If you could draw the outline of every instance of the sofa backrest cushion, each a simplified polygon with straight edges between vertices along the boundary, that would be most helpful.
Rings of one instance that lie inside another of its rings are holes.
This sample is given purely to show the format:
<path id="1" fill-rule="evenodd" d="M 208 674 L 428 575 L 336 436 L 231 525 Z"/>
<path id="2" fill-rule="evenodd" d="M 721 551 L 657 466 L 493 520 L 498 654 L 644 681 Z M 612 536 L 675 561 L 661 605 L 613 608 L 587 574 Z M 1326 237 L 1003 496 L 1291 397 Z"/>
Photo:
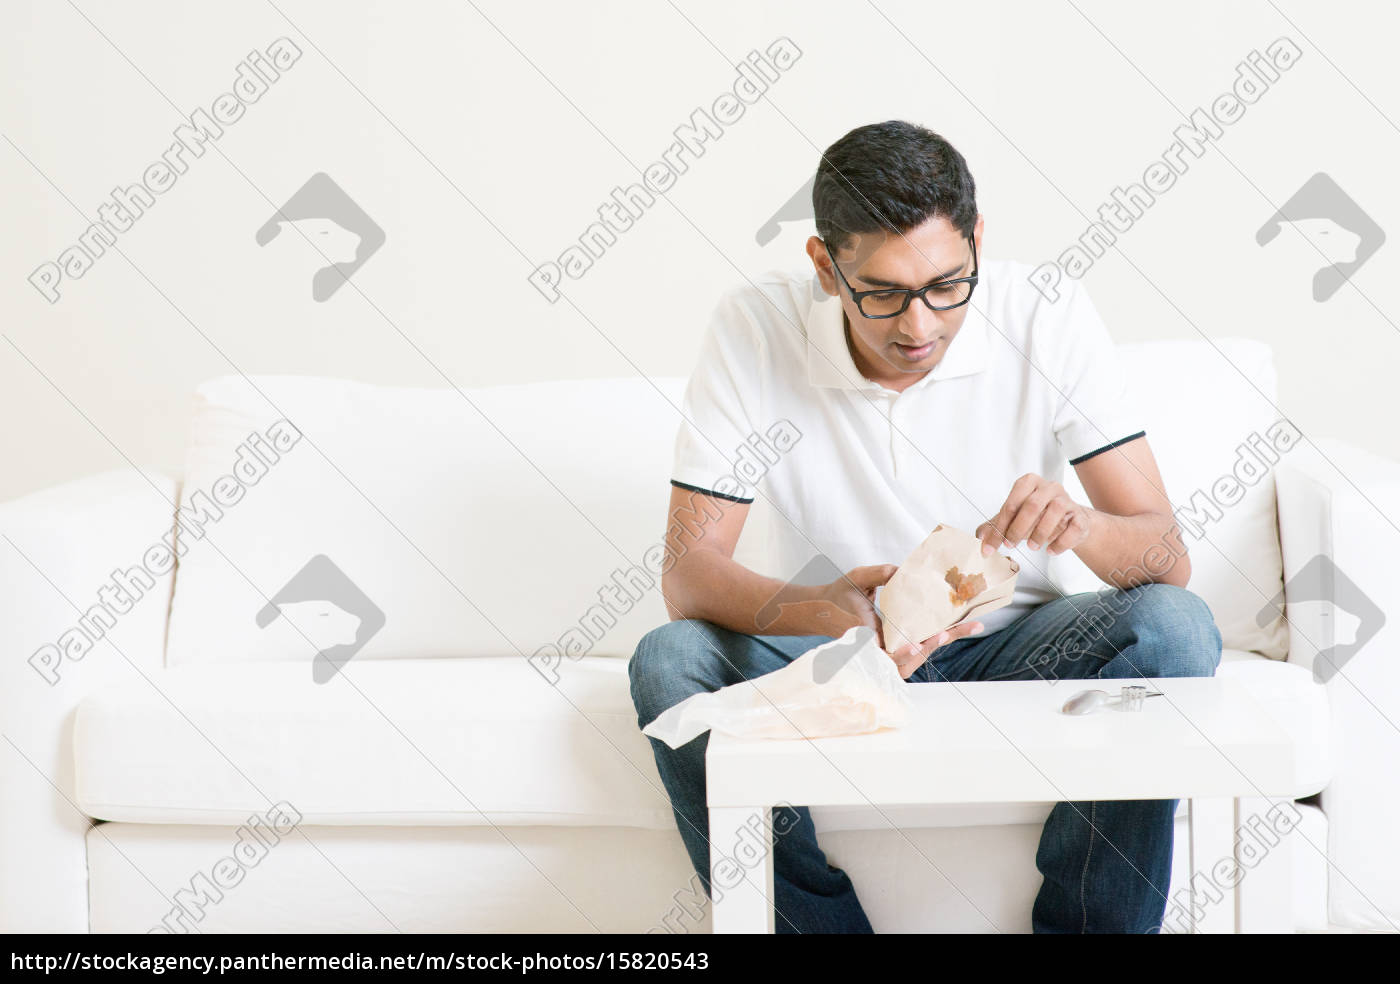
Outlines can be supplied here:
<path id="1" fill-rule="evenodd" d="M 314 377 L 228 377 L 199 386 L 185 472 L 180 563 L 170 625 L 168 661 L 172 664 L 250 660 L 310 660 L 323 648 L 335 664 L 347 658 L 531 655 L 544 671 L 556 655 L 630 654 L 640 636 L 666 619 L 659 581 L 643 564 L 662 539 L 682 379 L 597 379 L 460 390 L 397 388 Z M 222 514 L 200 523 L 192 508 L 199 493 Z M 292 443 L 284 418 L 302 435 Z M 285 451 L 267 451 L 280 435 Z"/>
<path id="2" fill-rule="evenodd" d="M 199 386 L 183 484 L 179 563 L 168 644 L 168 663 L 313 659 L 323 649 L 322 672 L 352 658 L 520 655 L 548 677 L 582 654 L 629 656 L 644 633 L 667 619 L 658 578 L 671 464 L 684 378 L 578 380 L 465 389 L 416 389 L 296 376 L 229 377 Z M 1123 346 L 1125 365 L 1144 393 L 1145 426 L 1174 504 L 1205 518 L 1191 527 L 1192 588 L 1210 604 L 1228 647 L 1284 658 L 1287 637 L 1281 619 L 1254 621 L 1282 583 L 1271 468 L 1238 465 L 1271 434 L 1275 380 L 1270 351 L 1260 343 L 1227 339 L 1214 342 L 1168 341 Z M 761 487 L 735 558 L 767 575 L 784 576 L 767 563 L 766 532 L 772 520 Z M 1103 587 L 1072 553 L 1050 562 L 1051 576 L 1066 593 Z M 1086 501 L 1071 468 L 1064 483 L 1074 498 Z M 1237 491 L 1220 480 L 1254 475 Z"/>

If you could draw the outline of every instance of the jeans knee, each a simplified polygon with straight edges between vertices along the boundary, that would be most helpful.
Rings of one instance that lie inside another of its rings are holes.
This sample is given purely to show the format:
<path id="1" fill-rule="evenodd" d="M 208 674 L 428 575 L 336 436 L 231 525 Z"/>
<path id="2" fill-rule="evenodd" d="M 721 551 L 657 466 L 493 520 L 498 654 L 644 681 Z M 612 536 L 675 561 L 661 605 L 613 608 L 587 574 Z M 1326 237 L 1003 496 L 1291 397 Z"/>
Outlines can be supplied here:
<path id="1" fill-rule="evenodd" d="M 1222 638 L 1209 607 L 1199 596 L 1187 589 L 1164 583 L 1149 583 L 1129 589 L 1133 603 L 1127 614 L 1138 641 L 1134 651 L 1134 662 L 1141 673 L 1149 677 L 1208 677 L 1214 675 L 1221 656 Z"/>
<path id="2" fill-rule="evenodd" d="M 718 645 L 715 626 L 703 620 L 685 619 L 662 624 L 642 637 L 627 666 L 632 699 L 643 727 L 665 710 L 689 696 L 707 689 L 703 684 L 706 666 L 711 662 Z"/>

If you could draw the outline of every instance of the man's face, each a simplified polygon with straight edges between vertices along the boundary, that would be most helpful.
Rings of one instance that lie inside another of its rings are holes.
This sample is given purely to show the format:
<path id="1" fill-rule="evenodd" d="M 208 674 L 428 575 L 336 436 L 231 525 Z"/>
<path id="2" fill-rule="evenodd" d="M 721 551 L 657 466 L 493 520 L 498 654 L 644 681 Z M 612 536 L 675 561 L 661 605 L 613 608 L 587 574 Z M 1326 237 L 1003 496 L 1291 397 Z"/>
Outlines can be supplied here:
<path id="1" fill-rule="evenodd" d="M 863 316 L 833 268 L 823 241 L 813 236 L 806 246 L 824 290 L 840 298 L 849 328 L 853 359 L 865 377 L 900 391 L 918 381 L 941 361 L 967 316 L 970 305 L 935 312 L 916 298 L 902 314 L 892 318 L 870 319 Z M 944 218 L 935 218 L 901 234 L 872 233 L 854 237 L 834 255 L 852 289 L 859 291 L 894 288 L 919 289 L 933 282 L 970 276 L 973 269 L 972 249 L 966 237 Z M 980 256 L 983 224 L 979 216 L 973 236 Z M 930 294 L 935 304 L 940 303 L 935 292 Z"/>

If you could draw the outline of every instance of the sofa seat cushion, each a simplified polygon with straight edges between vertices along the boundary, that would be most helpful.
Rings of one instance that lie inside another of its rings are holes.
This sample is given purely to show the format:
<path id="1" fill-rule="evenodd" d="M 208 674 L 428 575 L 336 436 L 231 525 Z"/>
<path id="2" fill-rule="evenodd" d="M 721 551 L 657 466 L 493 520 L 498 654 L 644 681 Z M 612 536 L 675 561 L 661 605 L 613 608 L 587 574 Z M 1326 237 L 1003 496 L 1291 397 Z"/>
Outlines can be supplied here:
<path id="1" fill-rule="evenodd" d="M 564 665 L 553 687 L 522 657 L 480 657 L 351 662 L 326 684 L 315 683 L 307 664 L 278 662 L 179 666 L 157 675 L 92 695 L 80 706 L 75 729 L 78 802 L 94 818 L 143 822 L 242 823 L 252 811 L 285 800 L 309 822 L 321 824 L 485 824 L 489 823 L 671 825 L 671 810 L 630 700 L 625 660 L 591 656 Z"/>
<path id="2" fill-rule="evenodd" d="M 80 705 L 75 731 L 77 801 L 85 812 L 98 819 L 152 823 L 238 824 L 284 800 L 308 823 L 348 825 L 607 825 L 673 830 L 675 822 L 647 739 L 640 733 L 629 695 L 626 660 L 591 656 L 562 665 L 558 684 L 552 687 L 521 657 L 457 659 L 353 662 L 326 684 L 315 683 L 306 664 L 278 662 L 181 666 L 91 695 Z M 1219 672 L 1246 678 L 1287 728 L 1297 734 L 1327 735 L 1326 699 L 1305 670 L 1250 654 L 1228 652 Z M 819 829 L 858 829 L 895 822 L 903 826 L 962 826 L 1042 820 L 1049 804 L 1002 804 L 961 807 L 817 808 L 812 812 Z"/>

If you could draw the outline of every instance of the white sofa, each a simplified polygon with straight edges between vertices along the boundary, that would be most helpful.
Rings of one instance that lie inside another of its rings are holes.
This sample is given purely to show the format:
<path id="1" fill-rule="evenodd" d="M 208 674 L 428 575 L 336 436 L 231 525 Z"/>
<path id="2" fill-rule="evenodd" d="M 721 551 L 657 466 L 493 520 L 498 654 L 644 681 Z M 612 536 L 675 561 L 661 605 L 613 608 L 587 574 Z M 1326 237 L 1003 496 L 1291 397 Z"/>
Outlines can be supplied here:
<path id="1" fill-rule="evenodd" d="M 414 390 L 294 377 L 224 378 L 200 387 L 183 479 L 130 469 L 100 474 L 0 506 L 5 601 L 0 762 L 0 929 L 7 931 L 708 931 L 708 919 L 628 692 L 625 662 L 640 635 L 665 620 L 658 582 L 646 586 L 647 564 L 661 538 L 682 379 L 595 380 L 463 390 Z M 1193 588 L 1211 604 L 1228 646 L 1219 673 L 1239 676 L 1300 741 L 1300 825 L 1289 841 L 1297 929 L 1393 929 L 1400 920 L 1400 854 L 1389 823 L 1400 807 L 1396 625 L 1387 622 L 1326 684 L 1313 680 L 1313 655 L 1351 637 L 1343 591 L 1289 582 L 1286 623 L 1258 612 L 1314 557 L 1330 558 L 1381 611 L 1396 610 L 1400 586 L 1383 566 L 1399 542 L 1400 466 L 1337 443 L 1290 450 L 1192 540 Z M 1048 803 L 912 811 L 875 811 L 814 810 L 823 846 L 854 880 L 877 931 L 1026 931 L 1039 878 L 1032 859 Z M 1236 447 L 1277 420 L 1271 353 L 1256 341 L 1124 345 L 1129 372 L 1151 397 L 1147 433 L 1178 506 L 1199 490 L 1230 501 Z M 287 418 L 302 434 L 269 468 L 256 467 L 248 440 Z M 764 531 L 777 517 L 759 498 L 737 556 L 769 574 Z M 332 643 L 361 648 L 324 683 L 312 679 L 315 650 Z M 341 606 L 317 608 L 294 578 L 317 555 L 331 560 L 300 575 L 319 578 Z M 1053 569 L 1067 592 L 1096 586 L 1072 555 Z M 612 616 L 581 629 L 616 573 L 633 585 L 613 595 Z M 1184 887 L 1189 863 L 1182 807 L 1171 895 Z M 139 583 L 125 603 L 110 590 L 117 570 Z M 177 528 L 178 571 L 158 545 Z M 84 617 L 95 643 L 84 653 L 72 628 Z M 190 515 L 204 501 L 222 514 Z"/>

